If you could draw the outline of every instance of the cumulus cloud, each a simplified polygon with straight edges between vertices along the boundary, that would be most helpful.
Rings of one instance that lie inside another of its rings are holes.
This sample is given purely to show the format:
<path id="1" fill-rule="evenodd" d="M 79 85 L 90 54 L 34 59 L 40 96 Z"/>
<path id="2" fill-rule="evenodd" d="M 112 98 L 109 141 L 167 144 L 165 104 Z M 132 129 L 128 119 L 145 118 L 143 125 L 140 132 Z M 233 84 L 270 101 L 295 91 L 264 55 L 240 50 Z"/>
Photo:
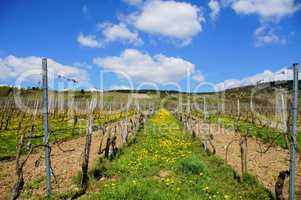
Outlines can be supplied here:
<path id="1" fill-rule="evenodd" d="M 116 24 L 108 23 L 104 23 L 97 26 L 101 29 L 102 29 L 102 34 L 104 38 L 103 41 L 105 43 L 116 41 L 125 42 L 131 43 L 131 44 L 139 46 L 139 45 L 143 45 L 143 42 L 141 38 L 139 38 L 137 31 L 130 31 L 124 23 Z"/>
<path id="2" fill-rule="evenodd" d="M 198 82 L 201 82 L 205 80 L 205 78 L 203 74 L 198 70 L 193 74 L 192 75 L 192 79 Z"/>
<path id="3" fill-rule="evenodd" d="M 220 91 L 232 88 L 240 87 L 241 85 L 241 81 L 236 79 L 228 79 L 230 80 L 226 80 L 220 83 L 216 84 L 216 88 L 218 88 L 218 90 L 222 90 Z"/>
<path id="4" fill-rule="evenodd" d="M 228 1 L 236 13 L 241 14 L 247 15 L 254 14 L 259 16 L 263 19 L 267 20 L 274 19 L 279 19 L 281 18 L 292 14 L 301 8 L 301 4 L 297 4 L 294 0 L 232 0 Z"/>
<path id="5" fill-rule="evenodd" d="M 292 80 L 293 78 L 293 71 L 285 67 L 275 72 L 273 72 L 269 70 L 265 70 L 264 72 L 248 77 L 244 78 L 240 80 L 236 79 L 224 80 L 226 81 L 216 84 L 216 85 L 219 90 L 223 90 L 232 88 L 244 86 L 255 85 L 259 83 L 265 83 L 275 81 L 279 81 Z M 300 76 L 299 79 L 301 78 Z"/>
<path id="6" fill-rule="evenodd" d="M 285 17 L 292 15 L 296 12 L 301 10 L 301 3 L 295 0 L 221 0 L 223 7 L 231 7 L 237 14 L 244 15 L 255 15 L 259 17 L 261 25 L 254 33 L 255 41 L 255 46 L 262 46 L 268 44 L 286 44 L 286 39 L 277 35 L 272 27 Z"/>
<path id="7" fill-rule="evenodd" d="M 218 16 L 221 9 L 221 7 L 219 1 L 215 0 L 210 0 L 210 2 L 208 4 L 209 8 L 211 9 L 210 16 L 213 21 L 216 20 L 216 19 Z"/>
<path id="8" fill-rule="evenodd" d="M 93 67 L 85 62 L 76 62 L 72 63 L 72 65 L 79 68 L 83 68 L 91 70 Z"/>
<path id="9" fill-rule="evenodd" d="M 0 59 L 0 80 L 9 80 L 16 79 L 24 73 L 28 73 L 33 72 L 32 76 L 27 77 L 29 81 L 35 80 L 37 76 L 41 73 L 42 64 L 41 57 L 32 56 L 28 57 L 18 57 L 11 55 Z M 72 66 L 60 64 L 52 59 L 48 58 L 47 61 L 49 74 L 49 78 L 52 79 L 54 74 L 58 76 L 59 75 L 63 76 L 67 78 L 74 79 L 79 81 L 84 80 L 82 81 L 88 80 L 88 75 L 86 71 L 82 69 Z"/>
<path id="10" fill-rule="evenodd" d="M 286 39 L 277 35 L 276 36 L 275 30 L 267 25 L 262 25 L 258 28 L 257 28 L 254 34 L 255 40 L 255 45 L 258 46 L 262 46 L 266 44 L 286 44 Z"/>
<path id="11" fill-rule="evenodd" d="M 184 2 L 178 2 L 171 0 L 167 1 L 158 0 L 154 1 L 146 1 L 141 7 L 138 12 L 133 13 L 128 17 L 128 21 L 139 30 L 150 34 L 163 36 L 168 37 L 173 39 L 177 39 L 182 41 L 184 45 L 189 44 L 193 37 L 202 31 L 202 24 L 205 20 L 199 8 L 191 4 Z"/>
<path id="12" fill-rule="evenodd" d="M 122 52 L 120 56 L 113 56 L 98 58 L 93 58 L 93 63 L 105 69 L 111 70 L 116 73 L 120 73 L 125 74 L 131 78 L 136 81 L 143 82 L 147 82 L 164 83 L 178 81 L 193 73 L 195 69 L 195 65 L 181 58 L 172 57 L 168 57 L 162 54 L 159 54 L 152 56 L 146 53 L 143 53 L 137 50 L 133 49 L 127 49 Z"/>
<path id="13" fill-rule="evenodd" d="M 106 23 L 96 25 L 101 32 L 102 37 L 98 39 L 97 39 L 96 35 L 89 35 L 85 36 L 81 32 L 78 37 L 78 42 L 83 46 L 89 47 L 92 48 L 97 48 L 104 47 L 107 43 L 118 41 L 124 43 L 129 43 L 134 45 L 137 46 L 143 45 L 143 41 L 142 40 L 139 36 L 137 31 L 130 31 L 127 26 L 123 23 L 118 24 Z"/>
<path id="14" fill-rule="evenodd" d="M 87 47 L 94 48 L 98 48 L 103 46 L 101 42 L 97 40 L 95 35 L 86 35 L 86 36 L 81 33 L 80 33 L 77 39 L 77 40 L 80 44 L 81 45 Z"/>

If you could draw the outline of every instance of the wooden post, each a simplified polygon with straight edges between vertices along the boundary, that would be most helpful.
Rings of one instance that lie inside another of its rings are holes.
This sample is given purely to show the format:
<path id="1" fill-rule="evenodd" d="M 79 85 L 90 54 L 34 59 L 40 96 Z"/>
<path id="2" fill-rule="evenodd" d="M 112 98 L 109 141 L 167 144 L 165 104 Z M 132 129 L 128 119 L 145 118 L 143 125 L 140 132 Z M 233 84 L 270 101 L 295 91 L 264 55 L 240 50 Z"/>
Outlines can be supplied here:
<path id="1" fill-rule="evenodd" d="M 81 186 L 84 191 L 87 189 L 88 181 L 88 170 L 89 158 L 91 146 L 92 136 L 92 132 L 93 116 L 91 113 L 89 116 L 87 131 L 86 134 L 86 140 L 83 157 L 82 169 Z"/>
<path id="2" fill-rule="evenodd" d="M 99 155 L 102 154 L 103 151 L 102 146 L 103 140 L 105 136 L 106 130 L 105 132 L 106 128 L 102 126 L 100 128 L 101 136 L 101 140 L 100 138 L 98 153 Z"/>
<path id="3" fill-rule="evenodd" d="M 242 177 L 244 177 L 247 173 L 247 136 L 243 136 L 240 140 L 240 144 L 241 158 L 241 167 Z"/>
<path id="4" fill-rule="evenodd" d="M 289 171 L 281 171 L 278 176 L 275 186 L 275 190 L 276 200 L 285 200 L 286 198 L 284 197 L 283 190 L 284 185 L 286 177 L 290 176 L 289 175 Z"/>
<path id="5" fill-rule="evenodd" d="M 10 200 L 15 200 L 19 197 L 21 192 L 23 189 L 24 185 L 23 168 L 24 165 L 20 160 L 22 149 L 22 147 L 24 143 L 25 134 L 25 130 L 21 129 L 19 130 L 21 134 L 19 141 L 17 145 L 16 152 L 16 167 L 15 167 L 17 179 L 15 184 L 14 184 L 10 198 Z"/>

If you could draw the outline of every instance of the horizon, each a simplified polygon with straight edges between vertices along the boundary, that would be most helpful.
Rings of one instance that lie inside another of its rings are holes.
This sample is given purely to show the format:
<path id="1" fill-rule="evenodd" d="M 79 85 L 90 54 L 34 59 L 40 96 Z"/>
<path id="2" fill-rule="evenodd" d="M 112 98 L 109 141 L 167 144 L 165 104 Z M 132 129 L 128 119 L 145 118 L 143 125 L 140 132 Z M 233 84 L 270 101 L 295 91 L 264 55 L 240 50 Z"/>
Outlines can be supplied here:
<path id="1" fill-rule="evenodd" d="M 231 92 L 239 90 L 249 90 L 253 88 L 256 88 L 264 86 L 264 88 L 273 88 L 276 86 L 281 86 L 281 88 L 285 88 L 287 87 L 288 90 L 292 89 L 290 85 L 285 85 L 291 82 L 293 83 L 293 80 L 281 80 L 279 81 L 264 82 L 254 85 L 247 85 L 229 88 L 223 90 L 213 91 L 189 91 L 191 92 L 177 90 L 169 89 L 137 89 L 133 88 L 125 89 L 127 88 L 101 90 L 93 88 L 92 89 L 74 88 L 67 88 L 63 90 L 62 90 L 55 88 L 50 88 L 47 90 L 54 92 L 82 92 L 86 93 L 86 92 L 90 93 L 97 92 L 104 93 L 108 92 L 108 93 L 112 92 L 123 93 L 134 93 L 165 92 L 169 93 L 188 94 L 197 94 L 201 95 L 206 94 L 223 93 Z M 43 88 L 41 87 L 30 86 L 26 87 L 17 87 L 13 85 L 0 84 L 0 89 L 5 87 L 12 88 L 19 90 L 34 90 L 32 91 L 39 90 L 43 91 Z M 301 83 L 301 78 L 299 81 L 299 86 Z"/>

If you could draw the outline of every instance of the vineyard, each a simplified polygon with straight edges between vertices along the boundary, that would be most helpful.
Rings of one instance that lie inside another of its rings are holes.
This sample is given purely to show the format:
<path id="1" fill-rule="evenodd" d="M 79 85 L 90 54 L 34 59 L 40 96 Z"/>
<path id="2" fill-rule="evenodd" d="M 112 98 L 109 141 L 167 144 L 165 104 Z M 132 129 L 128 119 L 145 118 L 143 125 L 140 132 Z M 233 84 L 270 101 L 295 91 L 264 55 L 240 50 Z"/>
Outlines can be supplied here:
<path id="1" fill-rule="evenodd" d="M 251 88 L 243 88 L 222 92 L 202 94 L 195 94 L 171 92 L 158 93 L 153 91 L 134 92 L 128 91 L 97 92 L 83 91 L 49 91 L 49 102 L 48 106 L 52 196 L 53 199 L 254 199 L 286 199 L 288 194 L 291 109 L 290 88 L 284 92 L 279 88 L 270 86 L 260 90 L 258 94 L 253 92 Z M 0 199 L 42 199 L 46 197 L 45 162 L 43 131 L 42 92 L 39 88 L 29 89 L 20 89 L 1 86 L 0 141 Z M 297 142 L 297 155 L 296 191 L 297 199 L 301 197 L 301 165 L 300 150 L 301 140 L 299 115 Z M 19 101 L 14 98 L 17 94 L 20 98 Z M 24 104 L 20 110 L 19 102 Z"/>
<path id="2" fill-rule="evenodd" d="M 76 0 L 0 0 L 0 200 L 196 200 L 301 200 L 301 78 L 300 74 L 301 46 L 301 0 Z"/>

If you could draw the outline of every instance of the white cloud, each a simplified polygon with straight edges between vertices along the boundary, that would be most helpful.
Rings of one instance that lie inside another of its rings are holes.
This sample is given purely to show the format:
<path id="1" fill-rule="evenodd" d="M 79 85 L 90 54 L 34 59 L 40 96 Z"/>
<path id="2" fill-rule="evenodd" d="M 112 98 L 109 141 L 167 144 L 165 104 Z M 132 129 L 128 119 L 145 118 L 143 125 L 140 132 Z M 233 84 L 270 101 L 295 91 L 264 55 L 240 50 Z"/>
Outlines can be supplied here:
<path id="1" fill-rule="evenodd" d="M 240 80 L 232 79 L 228 79 L 230 80 L 226 80 L 223 82 L 216 84 L 216 88 L 218 88 L 218 90 L 222 90 L 220 91 L 224 90 L 237 87 L 241 86 L 241 82 Z"/>
<path id="2" fill-rule="evenodd" d="M 297 4 L 294 0 L 228 0 L 235 12 L 239 14 L 249 15 L 251 14 L 255 14 L 266 20 L 269 19 L 279 19 L 281 18 L 292 14 L 301 8 L 301 4 Z"/>
<path id="3" fill-rule="evenodd" d="M 255 45 L 258 46 L 262 46 L 266 44 L 286 44 L 286 39 L 275 34 L 275 30 L 267 25 L 262 25 L 258 28 L 257 28 L 254 34 L 255 40 Z"/>
<path id="4" fill-rule="evenodd" d="M 77 39 L 77 40 L 80 44 L 81 45 L 87 47 L 94 48 L 98 48 L 103 46 L 101 42 L 96 39 L 96 36 L 92 35 L 86 35 L 86 36 L 81 33 L 80 33 Z"/>
<path id="5" fill-rule="evenodd" d="M 205 78 L 203 74 L 198 70 L 193 74 L 192 75 L 192 79 L 198 82 L 201 82 L 205 80 Z"/>
<path id="6" fill-rule="evenodd" d="M 217 4 L 222 8 L 227 7 L 231 7 L 237 14 L 246 15 L 256 15 L 260 17 L 260 20 L 265 21 L 278 21 L 283 18 L 287 16 L 289 16 L 295 13 L 296 12 L 301 10 L 301 3 L 297 0 L 210 0 L 209 4 L 208 5 L 211 9 L 213 12 L 214 8 L 218 7 Z"/>
<path id="7" fill-rule="evenodd" d="M 169 57 L 162 54 L 159 54 L 152 56 L 146 53 L 143 53 L 137 50 L 133 49 L 127 49 L 122 52 L 120 56 L 116 56 L 99 58 L 94 58 L 93 63 L 105 69 L 111 70 L 117 73 L 123 73 L 127 75 L 131 78 L 136 81 L 142 82 L 147 81 L 145 82 L 165 83 L 169 82 L 178 81 L 184 78 L 194 72 L 195 65 L 181 58 Z"/>
<path id="8" fill-rule="evenodd" d="M 101 31 L 102 36 L 103 37 L 98 39 L 95 35 L 86 35 L 86 36 L 81 33 L 79 35 L 77 39 L 79 43 L 83 46 L 89 47 L 92 48 L 97 48 L 104 47 L 107 43 L 118 41 L 124 43 L 128 43 L 132 44 L 136 46 L 140 46 L 144 44 L 142 40 L 139 36 L 137 31 L 130 31 L 127 26 L 123 23 L 117 24 L 107 23 L 97 24 L 98 29 Z"/>
<path id="9" fill-rule="evenodd" d="M 93 67 L 85 62 L 76 62 L 72 63 L 72 65 L 79 68 L 83 68 L 91 70 Z"/>
<path id="10" fill-rule="evenodd" d="M 18 57 L 11 55 L 4 58 L 0 58 L 0 80 L 7 80 L 16 79 L 24 73 L 29 73 L 34 70 L 35 72 L 33 75 L 28 77 L 30 79 L 35 80 L 41 71 L 42 66 L 42 62 L 41 57 L 32 56 L 28 57 Z M 63 76 L 67 78 L 75 79 L 79 81 L 83 80 L 88 80 L 88 75 L 86 71 L 82 69 L 73 66 L 65 65 L 59 63 L 53 60 L 48 58 L 47 63 L 49 73 L 49 78 L 52 79 L 54 74 L 58 76 L 59 75 Z"/>
<path id="11" fill-rule="evenodd" d="M 199 8 L 191 4 L 184 2 L 177 2 L 172 0 L 166 1 L 158 0 L 153 1 L 149 1 L 145 2 L 138 12 L 133 13 L 128 17 L 128 21 L 132 24 L 138 29 L 145 32 L 150 34 L 159 35 L 172 38 L 173 39 L 177 39 L 182 41 L 184 45 L 189 44 L 192 39 L 192 37 L 202 31 L 202 24 L 205 20 Z"/>
<path id="12" fill-rule="evenodd" d="M 265 70 L 264 72 L 248 77 L 244 78 L 240 80 L 234 79 L 226 80 L 223 82 L 216 84 L 216 85 L 219 90 L 223 90 L 238 87 L 251 85 L 255 85 L 259 83 L 265 83 L 275 81 L 293 80 L 293 71 L 289 69 L 286 67 L 283 68 L 275 72 L 269 71 L 271 70 Z M 301 77 L 299 78 L 300 80 L 301 78 Z"/>
<path id="13" fill-rule="evenodd" d="M 124 2 L 130 5 L 137 6 L 141 5 L 143 2 L 143 0 L 121 0 Z"/>
<path id="14" fill-rule="evenodd" d="M 254 33 L 255 41 L 255 46 L 262 46 L 266 44 L 286 44 L 286 39 L 277 35 L 272 27 L 285 17 L 289 16 L 293 14 L 301 9 L 301 3 L 295 0 L 221 0 L 222 7 L 231 7 L 237 14 L 244 15 L 256 15 L 259 17 L 261 25 Z"/>
<path id="15" fill-rule="evenodd" d="M 209 1 L 208 5 L 211 10 L 210 16 L 213 21 L 216 20 L 216 19 L 218 16 L 221 9 L 221 7 L 219 1 L 215 0 L 210 0 L 210 3 Z"/>
<path id="16" fill-rule="evenodd" d="M 102 29 L 102 33 L 103 37 L 104 37 L 103 42 L 107 43 L 116 41 L 127 42 L 137 46 L 142 45 L 143 45 L 143 42 L 141 38 L 139 38 L 137 31 L 130 31 L 124 23 L 117 24 L 105 23 L 104 23 L 97 26 L 101 29 Z"/>

